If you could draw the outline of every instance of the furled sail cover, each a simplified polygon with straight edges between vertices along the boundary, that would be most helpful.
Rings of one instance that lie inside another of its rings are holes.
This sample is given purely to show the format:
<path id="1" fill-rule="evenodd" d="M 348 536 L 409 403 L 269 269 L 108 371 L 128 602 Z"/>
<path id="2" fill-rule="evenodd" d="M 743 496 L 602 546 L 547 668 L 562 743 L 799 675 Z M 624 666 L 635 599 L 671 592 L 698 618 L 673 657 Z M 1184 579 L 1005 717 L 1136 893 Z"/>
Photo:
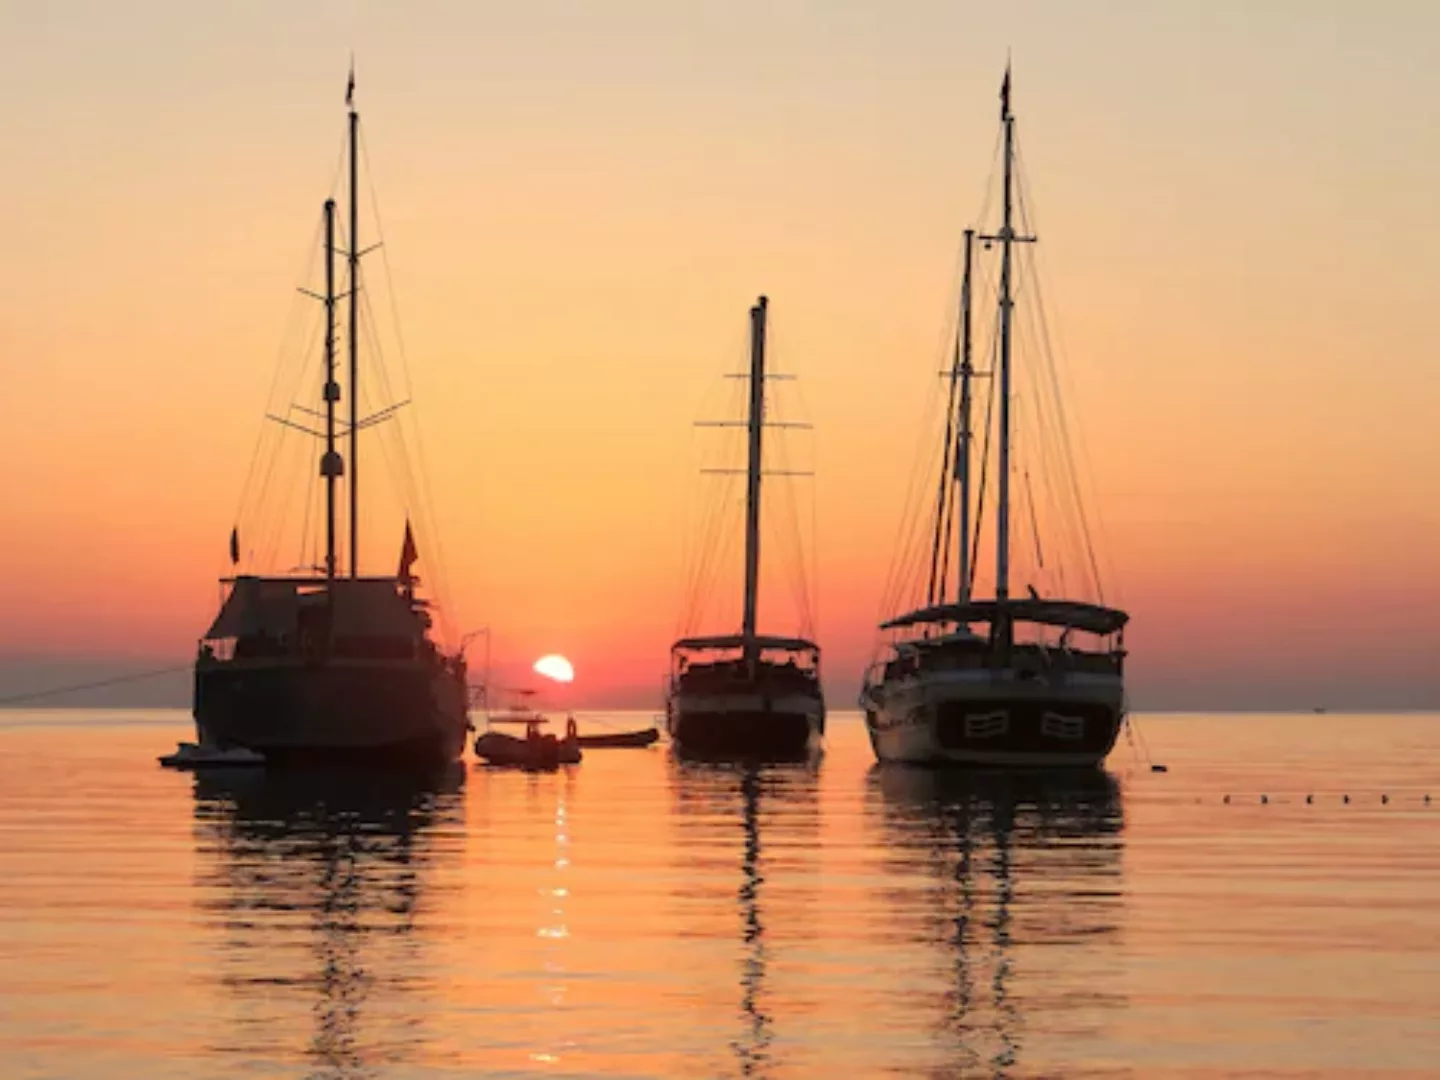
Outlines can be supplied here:
<path id="1" fill-rule="evenodd" d="M 296 633 L 298 604 L 296 584 L 288 580 L 270 580 L 253 577 L 239 577 L 205 637 L 209 640 L 244 637 L 264 633 L 274 637 L 292 636 Z"/>

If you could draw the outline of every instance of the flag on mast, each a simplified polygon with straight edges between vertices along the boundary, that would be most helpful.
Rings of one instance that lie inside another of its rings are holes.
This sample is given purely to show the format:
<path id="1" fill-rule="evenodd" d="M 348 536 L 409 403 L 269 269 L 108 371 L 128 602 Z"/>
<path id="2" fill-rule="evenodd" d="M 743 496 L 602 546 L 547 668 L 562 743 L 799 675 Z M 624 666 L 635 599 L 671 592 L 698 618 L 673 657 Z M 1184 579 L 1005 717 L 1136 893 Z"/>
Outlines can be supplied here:
<path id="1" fill-rule="evenodd" d="M 411 567 L 418 559 L 418 551 L 415 544 L 410 524 L 407 518 L 397 577 L 403 581 L 412 581 Z"/>
<path id="2" fill-rule="evenodd" d="M 238 527 L 233 527 L 229 545 L 230 549 L 230 556 L 232 563 L 238 565 L 240 557 L 240 552 L 238 534 Z"/>
<path id="3" fill-rule="evenodd" d="M 345 101 L 347 106 L 352 105 L 355 85 L 354 62 L 352 54 L 351 60 Z"/>
<path id="4" fill-rule="evenodd" d="M 1009 119 L 1010 111 L 1010 82 L 1011 76 L 1009 64 L 1007 64 L 1000 93 L 1000 98 L 1002 106 L 1001 111 L 1001 120 Z"/>

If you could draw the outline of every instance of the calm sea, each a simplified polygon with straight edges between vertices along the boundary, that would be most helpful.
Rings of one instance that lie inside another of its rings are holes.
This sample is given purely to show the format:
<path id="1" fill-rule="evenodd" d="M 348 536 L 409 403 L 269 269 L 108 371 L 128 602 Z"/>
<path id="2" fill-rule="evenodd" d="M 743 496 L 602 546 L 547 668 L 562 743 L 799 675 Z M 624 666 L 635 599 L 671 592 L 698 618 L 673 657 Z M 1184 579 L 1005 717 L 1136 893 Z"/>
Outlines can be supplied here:
<path id="1" fill-rule="evenodd" d="M 153 759 L 187 735 L 183 713 L 0 712 L 0 1077 L 17 1078 L 581 1076 L 1416 1076 L 1440 1074 L 1440 716 L 1142 716 L 1139 723 L 1160 774 L 1122 740 L 1106 772 L 1061 783 L 875 768 L 857 716 L 837 713 L 818 763 L 748 772 L 677 764 L 665 749 L 589 752 L 583 765 L 555 776 L 494 772 L 472 765 L 423 787 L 375 777 L 195 776 L 160 769 Z"/>

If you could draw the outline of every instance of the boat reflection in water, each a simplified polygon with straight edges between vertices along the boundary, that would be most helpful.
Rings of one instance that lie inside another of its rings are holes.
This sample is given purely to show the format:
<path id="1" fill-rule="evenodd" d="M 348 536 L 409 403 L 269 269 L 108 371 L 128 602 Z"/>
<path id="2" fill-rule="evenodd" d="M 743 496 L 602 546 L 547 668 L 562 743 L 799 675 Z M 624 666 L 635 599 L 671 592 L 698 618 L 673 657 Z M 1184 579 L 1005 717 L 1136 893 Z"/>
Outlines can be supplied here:
<path id="1" fill-rule="evenodd" d="M 422 777 L 357 771 L 276 772 L 229 770 L 196 773 L 194 790 L 199 894 L 206 916 L 216 927 L 222 950 L 213 968 L 234 1002 L 234 1032 L 218 1050 L 281 1069 L 303 1064 L 312 1078 L 371 1076 L 378 1067 L 413 1055 L 428 1039 L 423 1020 L 434 980 L 428 977 L 430 936 L 424 925 L 422 902 L 430 872 L 446 844 L 463 844 L 463 765 Z"/>
<path id="2" fill-rule="evenodd" d="M 671 762 L 677 824 L 683 835 L 674 850 L 687 852 L 687 893 L 698 887 L 705 901 L 731 896 L 739 918 L 705 932 L 738 940 L 739 1034 L 728 1043 L 742 1076 L 765 1076 L 773 1063 L 771 1049 L 776 1034 L 773 992 L 767 983 L 770 952 L 777 940 L 772 918 L 778 911 L 787 925 L 803 934 L 807 910 L 819 904 L 813 868 L 805 864 L 818 848 L 818 753 L 803 763 L 721 765 L 673 755 Z M 781 853 L 766 852 L 762 822 L 785 836 Z M 767 872 L 784 879 L 784 891 L 777 893 L 777 882 L 766 882 Z M 698 1074 L 708 1072 L 704 1062 L 696 1062 Z"/>
<path id="3" fill-rule="evenodd" d="M 942 1069 L 977 1070 L 992 1077 L 1062 1070 L 1074 1038 L 1099 1036 L 1125 1002 L 1113 984 L 1120 966 L 1115 956 L 1122 921 L 1124 816 L 1120 786 L 1112 776 L 1099 770 L 1031 771 L 960 771 L 877 764 L 868 775 L 867 809 L 883 831 L 885 872 L 897 883 L 885 902 L 891 917 L 878 931 L 896 948 L 910 953 L 918 945 L 939 967 L 922 959 L 914 984 L 936 987 L 937 1051 Z"/>

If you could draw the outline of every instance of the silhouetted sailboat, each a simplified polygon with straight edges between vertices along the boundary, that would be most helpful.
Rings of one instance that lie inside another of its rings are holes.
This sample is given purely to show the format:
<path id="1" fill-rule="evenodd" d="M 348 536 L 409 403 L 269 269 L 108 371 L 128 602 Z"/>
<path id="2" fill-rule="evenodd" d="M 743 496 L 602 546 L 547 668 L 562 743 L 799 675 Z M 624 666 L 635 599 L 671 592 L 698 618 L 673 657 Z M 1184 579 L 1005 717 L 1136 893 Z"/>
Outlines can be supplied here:
<path id="1" fill-rule="evenodd" d="M 971 479 L 972 397 L 971 322 L 974 230 L 965 231 L 964 275 L 939 489 L 930 554 L 929 584 L 923 605 L 883 623 L 881 630 L 898 632 L 889 655 L 867 674 L 860 699 L 875 753 L 880 760 L 977 765 L 1097 765 L 1112 749 L 1124 717 L 1123 634 L 1127 613 L 1098 603 L 1040 596 L 1032 586 L 1028 599 L 1011 597 L 1012 364 L 1013 248 L 1035 238 L 1016 234 L 1014 119 L 1010 109 L 1010 75 L 1007 69 L 1001 93 L 1003 142 L 1003 217 L 999 232 L 979 239 L 1001 247 L 998 305 L 998 404 L 999 408 L 994 595 L 980 600 L 972 594 L 979 525 Z M 957 516 L 956 589 L 947 596 L 952 527 Z M 1076 493 L 1072 515 L 1089 548 L 1088 527 Z M 1029 505 L 1039 551 L 1034 495 Z M 1098 590 L 1093 554 L 1088 565 Z M 1068 488 L 1078 492 L 1071 473 Z"/>
<path id="2" fill-rule="evenodd" d="M 765 366 L 767 298 L 762 296 L 751 310 L 751 358 L 749 374 L 748 449 L 746 471 L 745 568 L 742 626 L 738 634 L 682 638 L 674 643 L 666 706 L 668 732 L 679 751 L 698 755 L 748 757 L 795 757 L 805 754 L 812 741 L 824 734 L 825 707 L 819 679 L 820 647 L 806 638 L 761 635 L 756 629 L 760 575 L 762 438 L 765 422 Z"/>
<path id="3" fill-rule="evenodd" d="M 325 487 L 325 564 L 304 576 L 239 575 L 222 580 L 226 593 L 220 611 L 202 639 L 195 667 L 194 718 L 201 745 L 244 748 L 262 753 L 267 761 L 364 759 L 386 764 L 458 760 L 469 728 L 464 655 L 446 653 L 431 640 L 428 604 L 417 596 L 413 566 L 420 556 L 407 521 L 398 570 L 394 576 L 360 576 L 358 559 L 359 515 L 358 435 L 362 429 L 390 417 L 398 404 L 363 419 L 359 414 L 359 353 L 360 243 L 358 235 L 358 115 L 352 106 L 353 74 L 347 95 L 349 188 L 348 269 L 348 425 L 337 432 L 337 410 L 343 393 L 337 377 L 336 206 L 332 198 L 324 203 L 325 291 L 319 296 L 325 311 L 323 411 L 301 410 L 313 419 L 303 424 L 273 416 L 289 428 L 300 428 L 325 443 L 318 470 Z M 343 575 L 337 559 L 337 490 L 347 470 L 337 440 L 347 434 L 349 446 L 349 573 Z M 240 563 L 239 530 L 231 532 L 231 562 Z M 323 421 L 323 430 L 312 430 L 314 420 Z"/>

